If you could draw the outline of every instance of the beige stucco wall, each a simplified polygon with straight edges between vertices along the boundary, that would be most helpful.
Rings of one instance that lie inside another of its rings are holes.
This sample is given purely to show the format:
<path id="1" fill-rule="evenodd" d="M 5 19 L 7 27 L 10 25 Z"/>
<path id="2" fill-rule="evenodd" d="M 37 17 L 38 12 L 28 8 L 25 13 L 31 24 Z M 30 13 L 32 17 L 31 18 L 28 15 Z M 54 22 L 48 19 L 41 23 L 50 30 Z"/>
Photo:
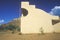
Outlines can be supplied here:
<path id="1" fill-rule="evenodd" d="M 53 26 L 54 27 L 54 31 L 58 33 L 60 33 L 60 23 L 58 23 Z"/>
<path id="2" fill-rule="evenodd" d="M 21 8 L 24 8 L 28 10 L 28 15 L 26 17 L 22 16 L 21 17 L 21 32 L 25 34 L 32 33 L 40 33 L 41 30 L 39 29 L 42 27 L 44 31 L 44 33 L 52 33 L 54 30 L 52 23 L 52 19 L 58 19 L 58 17 L 54 16 L 51 15 L 44 11 L 40 9 L 35 8 L 35 5 L 29 5 L 29 2 L 21 2 Z"/>

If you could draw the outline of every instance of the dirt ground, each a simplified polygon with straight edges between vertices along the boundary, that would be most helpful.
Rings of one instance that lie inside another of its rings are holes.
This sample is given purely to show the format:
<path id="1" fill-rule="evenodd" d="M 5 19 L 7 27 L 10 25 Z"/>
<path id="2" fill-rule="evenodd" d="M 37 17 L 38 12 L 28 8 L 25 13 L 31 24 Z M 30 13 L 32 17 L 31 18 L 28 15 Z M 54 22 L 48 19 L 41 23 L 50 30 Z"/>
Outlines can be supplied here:
<path id="1" fill-rule="evenodd" d="M 0 40 L 60 40 L 60 33 L 58 33 L 52 34 L 54 33 L 50 34 L 52 33 L 46 34 L 25 34 L 21 35 L 17 34 L 5 33 L 0 33 Z"/>

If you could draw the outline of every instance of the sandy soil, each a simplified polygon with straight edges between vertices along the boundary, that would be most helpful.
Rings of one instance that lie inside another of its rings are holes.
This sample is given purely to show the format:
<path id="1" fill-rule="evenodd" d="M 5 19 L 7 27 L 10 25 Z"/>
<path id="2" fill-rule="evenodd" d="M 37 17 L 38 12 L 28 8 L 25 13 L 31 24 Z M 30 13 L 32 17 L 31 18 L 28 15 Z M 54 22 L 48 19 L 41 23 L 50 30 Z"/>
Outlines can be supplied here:
<path id="1" fill-rule="evenodd" d="M 0 33 L 0 40 L 60 40 L 60 33 L 58 33 L 52 34 L 54 33 L 50 34 L 30 34 L 20 35 L 16 33 L 15 34 L 7 33 Z"/>

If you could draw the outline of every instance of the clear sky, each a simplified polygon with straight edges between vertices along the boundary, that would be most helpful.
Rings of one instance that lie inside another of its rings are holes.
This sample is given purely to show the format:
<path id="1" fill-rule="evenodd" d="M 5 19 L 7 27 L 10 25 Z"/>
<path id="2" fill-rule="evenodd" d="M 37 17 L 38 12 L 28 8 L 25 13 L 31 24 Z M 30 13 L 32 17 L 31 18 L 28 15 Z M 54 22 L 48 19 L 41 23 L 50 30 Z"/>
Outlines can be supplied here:
<path id="1" fill-rule="evenodd" d="M 15 18 L 18 18 L 19 17 L 20 7 L 20 1 L 18 0 L 0 0 L 0 25 L 2 23 L 6 23 L 10 21 Z"/>

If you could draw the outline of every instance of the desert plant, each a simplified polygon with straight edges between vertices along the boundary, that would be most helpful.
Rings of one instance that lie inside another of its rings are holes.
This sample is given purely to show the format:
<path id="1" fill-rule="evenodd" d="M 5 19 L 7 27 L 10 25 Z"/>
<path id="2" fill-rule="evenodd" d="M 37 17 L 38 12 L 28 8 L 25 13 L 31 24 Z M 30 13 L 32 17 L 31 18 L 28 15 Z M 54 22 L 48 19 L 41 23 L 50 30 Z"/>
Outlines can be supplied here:
<path id="1" fill-rule="evenodd" d="M 41 34 L 44 34 L 44 31 L 42 27 L 40 29 Z"/>

